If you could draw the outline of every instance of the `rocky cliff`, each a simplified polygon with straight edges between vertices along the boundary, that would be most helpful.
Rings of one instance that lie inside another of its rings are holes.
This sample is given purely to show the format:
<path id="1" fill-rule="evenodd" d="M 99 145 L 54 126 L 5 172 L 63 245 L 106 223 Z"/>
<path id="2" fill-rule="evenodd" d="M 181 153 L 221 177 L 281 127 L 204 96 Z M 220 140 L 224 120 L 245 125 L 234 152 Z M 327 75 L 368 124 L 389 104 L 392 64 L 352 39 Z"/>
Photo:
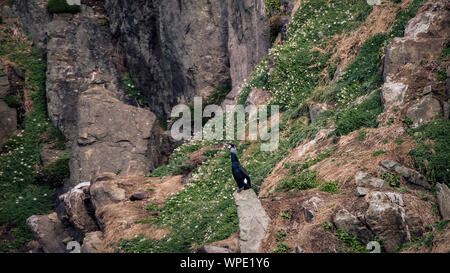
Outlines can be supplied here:
<path id="1" fill-rule="evenodd" d="M 11 238 L 16 224 L 26 233 L 26 224 L 36 238 L 24 249 L 45 252 L 67 252 L 67 245 L 77 242 L 83 252 L 296 252 L 369 252 L 367 246 L 380 245 L 381 252 L 450 252 L 448 171 L 449 127 L 450 40 L 449 3 L 443 0 L 365 1 L 344 0 L 282 1 L 245 0 L 241 1 L 127 0 L 81 1 L 80 12 L 50 14 L 47 9 L 48 1 L 16 0 L 16 4 L 1 11 L 6 23 L 0 25 L 0 48 L 0 89 L 0 142 L 9 139 L 0 156 L 0 184 L 8 194 L 0 197 L 2 238 Z M 208 97 L 225 84 L 232 89 L 222 103 L 278 104 L 281 110 L 279 149 L 273 152 L 261 152 L 261 140 L 236 142 L 240 161 L 250 174 L 253 190 L 236 193 L 228 152 L 218 141 L 189 141 L 177 147 L 163 125 L 174 105 L 181 102 L 190 103 L 194 95 Z M 22 34 L 21 26 L 42 54 L 35 52 Z M 12 94 L 20 101 L 13 107 Z"/>

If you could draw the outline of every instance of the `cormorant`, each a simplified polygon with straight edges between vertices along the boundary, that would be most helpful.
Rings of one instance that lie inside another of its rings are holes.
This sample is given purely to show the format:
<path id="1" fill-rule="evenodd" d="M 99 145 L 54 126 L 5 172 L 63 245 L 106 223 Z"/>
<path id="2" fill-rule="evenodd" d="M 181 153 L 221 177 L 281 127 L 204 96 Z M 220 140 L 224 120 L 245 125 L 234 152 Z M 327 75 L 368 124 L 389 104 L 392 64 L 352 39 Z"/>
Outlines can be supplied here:
<path id="1" fill-rule="evenodd" d="M 246 190 L 251 188 L 251 181 L 248 173 L 245 169 L 240 163 L 236 154 L 237 154 L 236 146 L 234 144 L 230 143 L 226 143 L 227 148 L 229 149 L 231 154 L 232 170 L 233 177 L 236 182 L 238 186 L 238 190 L 237 191 L 238 193 L 242 191 L 242 190 Z"/>

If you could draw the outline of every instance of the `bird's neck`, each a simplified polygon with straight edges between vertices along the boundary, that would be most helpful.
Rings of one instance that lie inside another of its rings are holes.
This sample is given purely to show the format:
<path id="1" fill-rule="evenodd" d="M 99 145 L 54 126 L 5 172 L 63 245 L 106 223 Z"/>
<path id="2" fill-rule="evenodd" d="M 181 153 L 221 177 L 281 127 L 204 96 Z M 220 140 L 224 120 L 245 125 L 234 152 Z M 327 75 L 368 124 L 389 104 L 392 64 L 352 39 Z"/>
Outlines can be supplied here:
<path id="1" fill-rule="evenodd" d="M 235 153 L 231 153 L 231 159 L 232 163 L 235 163 L 239 164 L 239 160 L 236 154 Z"/>

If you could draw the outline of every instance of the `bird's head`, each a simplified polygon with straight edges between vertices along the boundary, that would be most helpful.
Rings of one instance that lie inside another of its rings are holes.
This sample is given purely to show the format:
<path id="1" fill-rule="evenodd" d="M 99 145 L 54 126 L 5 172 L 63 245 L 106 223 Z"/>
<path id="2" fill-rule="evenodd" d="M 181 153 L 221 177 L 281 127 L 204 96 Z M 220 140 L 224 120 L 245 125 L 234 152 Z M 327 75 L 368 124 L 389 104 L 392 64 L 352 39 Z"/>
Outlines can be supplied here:
<path id="1" fill-rule="evenodd" d="M 227 143 L 226 142 L 225 147 L 229 149 L 231 153 L 237 153 L 237 150 L 235 145 L 231 143 Z"/>

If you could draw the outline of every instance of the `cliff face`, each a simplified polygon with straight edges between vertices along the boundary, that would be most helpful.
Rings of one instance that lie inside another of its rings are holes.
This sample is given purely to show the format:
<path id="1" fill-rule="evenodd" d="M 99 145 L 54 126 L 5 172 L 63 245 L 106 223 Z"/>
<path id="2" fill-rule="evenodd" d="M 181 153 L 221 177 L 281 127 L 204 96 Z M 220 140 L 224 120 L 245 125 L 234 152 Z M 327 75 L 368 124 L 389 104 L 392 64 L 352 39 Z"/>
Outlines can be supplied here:
<path id="1" fill-rule="evenodd" d="M 267 53 L 270 46 L 268 26 L 268 20 L 266 15 L 265 0 L 246 0 L 242 1 L 234 0 L 228 0 L 228 10 L 229 18 L 228 22 L 229 36 L 228 43 L 231 67 L 230 68 L 230 74 L 232 81 L 232 91 L 227 98 L 229 101 L 233 101 L 244 83 L 252 73 L 255 67 Z"/>
<path id="2" fill-rule="evenodd" d="M 192 99 L 194 95 L 201 95 L 205 97 L 213 91 L 216 87 L 229 81 L 229 67 L 227 43 L 227 22 L 226 1 L 180 1 L 176 0 L 162 1 L 157 0 L 151 1 L 115 1 L 107 0 L 104 5 L 109 16 L 112 34 L 119 37 L 123 49 L 130 73 L 132 77 L 142 90 L 153 111 L 159 115 L 168 117 L 171 107 L 181 101 Z"/>
<path id="3" fill-rule="evenodd" d="M 196 95 L 207 97 L 218 86 L 231 83 L 234 90 L 251 74 L 256 64 L 266 55 L 270 45 L 269 40 L 265 4 L 264 0 L 226 1 L 180 1 L 176 0 L 162 1 L 118 1 L 106 0 L 105 7 L 109 16 L 112 33 L 120 39 L 130 72 L 134 80 L 142 89 L 153 111 L 162 116 L 168 116 L 172 105 L 190 100 Z"/>

